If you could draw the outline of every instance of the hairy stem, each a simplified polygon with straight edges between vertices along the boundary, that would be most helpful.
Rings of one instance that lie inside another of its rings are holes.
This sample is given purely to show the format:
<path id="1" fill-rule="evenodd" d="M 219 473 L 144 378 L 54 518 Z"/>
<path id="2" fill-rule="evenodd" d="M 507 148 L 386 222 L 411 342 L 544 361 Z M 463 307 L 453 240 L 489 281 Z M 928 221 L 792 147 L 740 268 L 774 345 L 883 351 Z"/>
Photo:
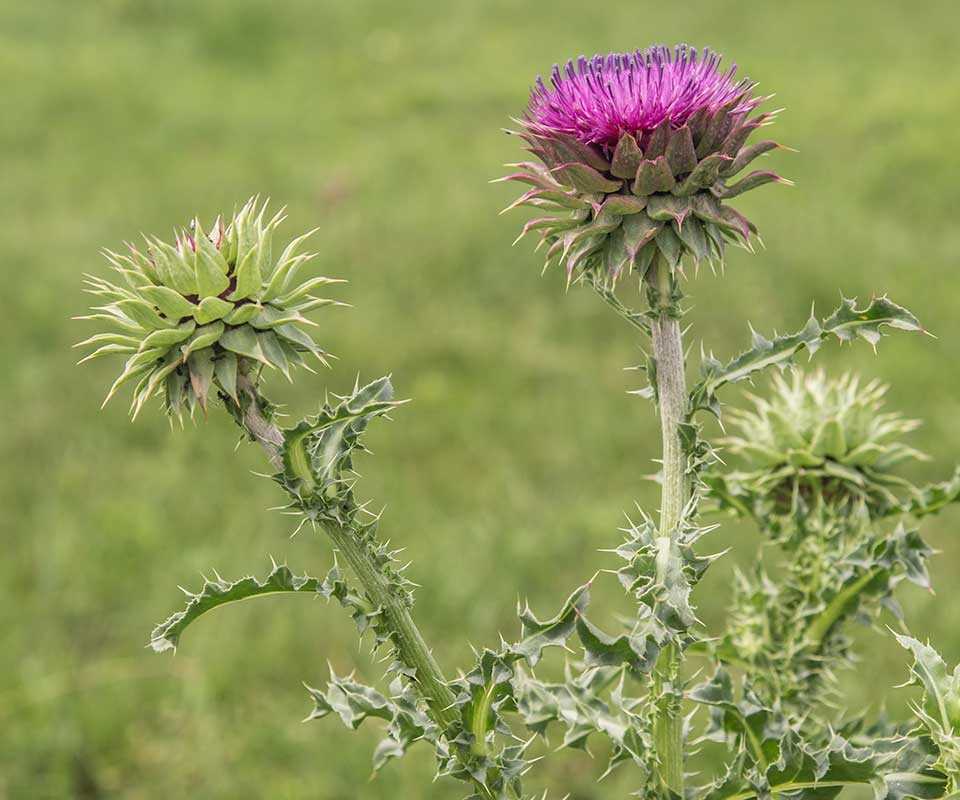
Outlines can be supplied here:
<path id="1" fill-rule="evenodd" d="M 423 637 L 413 620 L 409 608 L 379 570 L 369 544 L 360 538 L 350 527 L 327 522 L 323 527 L 375 607 L 381 608 L 392 633 L 391 641 L 403 666 L 413 670 L 414 679 L 428 704 L 434 719 L 443 730 L 460 718 L 454 703 L 455 697 Z M 238 389 L 242 395 L 239 412 L 233 414 L 245 432 L 261 446 L 274 469 L 283 469 L 281 450 L 284 440 L 283 433 L 266 413 L 269 404 L 259 392 L 250 376 L 242 375 L 238 381 Z"/>
<path id="2" fill-rule="evenodd" d="M 428 703 L 435 721 L 444 729 L 460 717 L 454 704 L 455 698 L 422 635 L 412 618 L 410 611 L 378 570 L 365 544 L 357 540 L 354 530 L 341 526 L 329 523 L 323 526 L 336 547 L 341 553 L 374 604 L 382 608 L 393 635 L 392 642 L 395 647 L 397 656 L 404 666 L 414 670 L 414 678 Z"/>
<path id="3" fill-rule="evenodd" d="M 679 427 L 686 415 L 689 403 L 686 385 L 681 329 L 673 294 L 673 283 L 669 267 L 660 259 L 653 267 L 651 299 L 653 303 L 654 318 L 651 324 L 651 334 L 656 371 L 656 386 L 662 434 L 662 481 L 659 531 L 662 537 L 676 539 L 689 497 L 689 487 L 686 472 L 686 460 Z M 659 695 L 653 727 L 653 733 L 663 784 L 678 796 L 683 797 L 683 742 L 681 704 L 675 688 L 679 680 L 680 652 L 671 644 L 660 654 L 654 676 Z"/>
<path id="4" fill-rule="evenodd" d="M 662 435 L 662 478 L 660 520 L 659 528 L 661 535 L 674 537 L 689 498 L 688 483 L 686 473 L 686 458 L 679 432 L 679 427 L 687 411 L 687 396 L 680 325 L 679 321 L 662 315 L 652 324 L 653 346 L 657 375 L 657 389 Z"/>
<path id="5" fill-rule="evenodd" d="M 412 677 L 428 706 L 430 715 L 442 731 L 446 731 L 461 719 L 455 703 L 456 698 L 425 640 L 413 619 L 406 599 L 398 594 L 380 570 L 370 543 L 349 526 L 325 521 L 324 529 L 374 606 L 381 609 L 391 633 L 391 640 L 398 661 L 412 672 Z M 272 466 L 279 471 L 284 468 L 282 453 L 284 434 L 270 417 L 270 404 L 257 388 L 255 375 L 242 372 L 238 377 L 239 405 L 228 399 L 228 410 L 247 434 L 260 445 Z M 483 782 L 475 779 L 473 783 L 479 798 L 495 800 L 494 792 Z M 514 799 L 517 795 L 509 785 L 506 790 L 506 797 Z"/>

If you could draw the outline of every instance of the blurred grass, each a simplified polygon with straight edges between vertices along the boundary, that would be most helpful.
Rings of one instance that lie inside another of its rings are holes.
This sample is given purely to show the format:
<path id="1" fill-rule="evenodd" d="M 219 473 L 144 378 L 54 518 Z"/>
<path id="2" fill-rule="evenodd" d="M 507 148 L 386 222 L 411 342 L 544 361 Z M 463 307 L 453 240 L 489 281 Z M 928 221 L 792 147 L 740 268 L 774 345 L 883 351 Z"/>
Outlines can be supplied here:
<path id="1" fill-rule="evenodd" d="M 625 393 L 636 381 L 620 368 L 639 359 L 635 341 L 588 292 L 563 293 L 559 274 L 539 278 L 539 258 L 526 246 L 510 247 L 521 217 L 496 215 L 514 189 L 486 184 L 518 150 L 498 129 L 523 108 L 530 79 L 566 56 L 677 41 L 712 45 L 731 56 L 785 107 L 775 137 L 801 151 L 775 160 L 797 187 L 761 189 L 739 204 L 761 227 L 768 249 L 757 256 L 733 252 L 724 279 L 702 274 L 689 288 L 696 304 L 692 337 L 727 355 L 746 342 L 746 318 L 762 331 L 799 327 L 813 301 L 826 313 L 839 297 L 885 291 L 917 312 L 939 340 L 893 336 L 875 359 L 867 348 L 822 351 L 819 361 L 891 381 L 891 403 L 927 421 L 915 442 L 935 455 L 917 477 L 945 476 L 956 459 L 960 339 L 956 297 L 960 67 L 951 55 L 959 22 L 953 0 L 782 4 L 691 1 L 683 4 L 468 2 L 291 2 L 118 0 L 81 3 L 0 3 L 0 64 L 5 100 L 0 120 L 0 264 L 6 301 L 0 316 L 2 557 L 0 571 L 0 798 L 335 798 L 458 797 L 459 787 L 430 782 L 431 756 L 421 751 L 366 784 L 375 730 L 352 736 L 333 722 L 299 725 L 308 705 L 299 681 L 321 682 L 327 663 L 374 678 L 378 674 L 340 610 L 292 598 L 245 605 L 200 624 L 173 659 L 143 650 L 147 632 L 181 602 L 175 585 L 195 586 L 212 567 L 228 577 L 267 569 L 270 555 L 318 574 L 331 563 L 328 546 L 308 533 L 291 540 L 289 519 L 262 511 L 278 500 L 273 485 L 249 474 L 261 466 L 252 447 L 232 451 L 236 433 L 221 415 L 172 435 L 158 413 L 129 424 L 122 403 L 97 411 L 115 364 L 76 369 L 70 346 L 86 330 L 68 318 L 85 308 L 80 273 L 104 270 L 97 251 L 147 231 L 161 233 L 198 211 L 207 218 L 258 191 L 290 205 L 286 235 L 320 224 L 321 270 L 352 281 L 341 296 L 358 307 L 323 317 L 324 344 L 342 358 L 332 372 L 274 388 L 296 414 L 310 410 L 320 391 L 392 371 L 400 393 L 416 401 L 370 438 L 378 456 L 364 463 L 366 493 L 387 504 L 384 531 L 413 558 L 420 621 L 448 670 L 469 663 L 468 641 L 483 645 L 514 629 L 513 605 L 520 592 L 545 611 L 604 562 L 594 551 L 615 541 L 622 509 L 654 503 L 647 475 L 657 442 L 651 409 Z M 941 596 L 902 592 L 916 634 L 933 636 L 950 661 L 960 660 L 957 510 L 924 526 L 939 555 L 934 570 Z M 904 657 L 883 637 L 866 631 L 862 666 L 845 676 L 854 708 L 876 703 L 905 673 Z M 587 756 L 553 759 L 531 782 L 582 799 L 627 794 L 627 772 L 596 789 Z M 721 594 L 732 563 L 753 558 L 756 536 L 730 522 L 717 537 L 717 546 L 739 545 L 700 590 L 703 617 L 714 626 L 722 621 Z"/>

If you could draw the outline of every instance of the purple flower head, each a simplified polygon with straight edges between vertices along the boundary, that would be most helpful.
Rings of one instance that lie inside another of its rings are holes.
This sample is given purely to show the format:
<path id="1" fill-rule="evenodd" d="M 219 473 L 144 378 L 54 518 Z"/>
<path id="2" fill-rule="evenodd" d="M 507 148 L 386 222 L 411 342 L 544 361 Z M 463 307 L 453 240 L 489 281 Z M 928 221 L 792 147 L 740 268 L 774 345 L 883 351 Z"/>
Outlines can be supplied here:
<path id="1" fill-rule="evenodd" d="M 756 84 L 747 79 L 735 80 L 736 64 L 721 72 L 721 56 L 705 48 L 701 53 L 685 44 L 673 47 L 657 46 L 627 54 L 597 55 L 590 59 L 581 56 L 575 64 L 571 59 L 564 68 L 554 65 L 549 88 L 540 77 L 531 92 L 529 110 L 524 120 L 525 126 L 540 135 L 564 134 L 611 151 L 625 132 L 640 141 L 644 133 L 652 132 L 666 120 L 675 128 L 680 128 L 697 112 L 709 115 L 733 101 L 732 113 L 743 117 L 764 100 L 750 94 Z"/>
<path id="2" fill-rule="evenodd" d="M 554 67 L 550 87 L 540 78 L 533 88 L 528 109 L 515 132 L 535 159 L 509 165 L 516 170 L 502 179 L 526 184 L 530 187 L 510 207 L 526 205 L 545 213 L 527 222 L 521 235 L 536 234 L 546 245 L 546 259 L 564 265 L 568 280 L 587 276 L 611 287 L 623 273 L 633 272 L 642 278 L 654 263 L 666 262 L 671 270 L 682 269 L 681 260 L 722 265 L 727 243 L 749 248 L 757 227 L 725 202 L 767 183 L 790 183 L 771 170 L 754 170 L 738 178 L 745 168 L 766 153 L 782 148 L 772 140 L 746 144 L 753 132 L 773 121 L 775 112 L 750 115 L 765 98 L 753 96 L 754 82 L 735 79 L 736 66 L 721 71 L 719 55 L 681 45 L 570 61 L 565 68 Z"/>

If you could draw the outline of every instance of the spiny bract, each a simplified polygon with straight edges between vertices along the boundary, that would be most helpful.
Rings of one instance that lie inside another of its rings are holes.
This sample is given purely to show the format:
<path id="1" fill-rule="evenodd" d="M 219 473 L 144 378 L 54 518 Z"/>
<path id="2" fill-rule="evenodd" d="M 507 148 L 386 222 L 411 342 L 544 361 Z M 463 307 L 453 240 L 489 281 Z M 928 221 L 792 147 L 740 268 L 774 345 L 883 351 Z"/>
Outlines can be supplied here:
<path id="1" fill-rule="evenodd" d="M 729 417 L 736 434 L 723 441 L 728 450 L 743 457 L 748 464 L 747 471 L 734 476 L 745 490 L 774 501 L 773 511 L 796 510 L 798 503 L 808 503 L 817 497 L 830 504 L 862 499 L 868 507 L 883 508 L 896 501 L 890 489 L 909 485 L 890 470 L 905 460 L 923 458 L 923 454 L 899 441 L 900 436 L 916 429 L 918 422 L 893 412 L 881 413 L 884 395 L 888 387 L 875 380 L 862 386 L 858 378 L 849 374 L 829 380 L 821 370 L 806 375 L 797 370 L 789 381 L 778 375 L 772 381 L 773 390 L 769 398 L 752 397 L 754 409 L 730 411 Z"/>
<path id="2" fill-rule="evenodd" d="M 536 230 L 547 245 L 547 265 L 554 259 L 565 265 L 569 281 L 577 275 L 591 275 L 611 288 L 625 270 L 635 270 L 642 277 L 658 252 L 676 269 L 684 255 L 722 265 L 727 240 L 748 248 L 756 226 L 722 201 L 769 182 L 790 183 L 772 171 L 755 170 L 733 184 L 727 182 L 762 154 L 781 147 L 771 140 L 745 145 L 753 130 L 772 121 L 776 112 L 748 117 L 765 98 L 753 96 L 754 82 L 734 80 L 735 65 L 722 73 L 718 54 L 681 45 L 672 49 L 660 46 L 629 54 L 609 54 L 554 67 L 549 88 L 540 78 L 532 91 L 528 112 L 517 122 L 530 150 L 540 161 L 507 165 L 521 170 L 499 180 L 517 180 L 533 186 L 508 208 L 527 204 L 551 213 L 527 222 L 519 238 Z"/>
<path id="3" fill-rule="evenodd" d="M 104 251 L 108 259 L 127 284 L 123 287 L 89 274 L 86 281 L 89 292 L 108 301 L 83 318 L 108 323 L 112 330 L 95 335 L 76 345 L 97 347 L 83 362 L 103 355 L 118 354 L 127 357 L 123 370 L 108 392 L 104 405 L 125 383 L 136 381 L 131 412 L 135 418 L 149 396 L 162 395 L 167 412 L 181 419 L 184 410 L 192 413 L 198 403 L 204 411 L 211 385 L 236 400 L 238 376 L 256 371 L 263 365 L 274 367 L 289 377 L 290 367 L 304 364 L 304 354 L 311 353 L 325 364 L 327 355 L 302 327 L 315 324 L 303 315 L 319 307 L 339 303 L 313 294 L 322 285 L 340 282 L 323 276 L 300 281 L 299 270 L 317 254 L 299 252 L 301 245 L 315 230 L 296 238 L 274 259 L 272 236 L 285 217 L 283 209 L 267 221 L 267 201 L 260 206 L 255 196 L 226 225 L 219 217 L 205 234 L 198 219 L 176 235 L 174 245 L 146 235 L 145 252 L 129 244 L 130 255 Z"/>

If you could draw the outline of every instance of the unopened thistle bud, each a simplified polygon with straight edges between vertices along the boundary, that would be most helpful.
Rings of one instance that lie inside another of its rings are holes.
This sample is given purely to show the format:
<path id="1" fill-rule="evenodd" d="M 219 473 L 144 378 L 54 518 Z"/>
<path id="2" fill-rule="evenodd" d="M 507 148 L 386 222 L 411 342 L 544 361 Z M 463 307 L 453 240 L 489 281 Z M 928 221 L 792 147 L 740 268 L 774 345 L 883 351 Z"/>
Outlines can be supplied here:
<path id="1" fill-rule="evenodd" d="M 762 154 L 780 147 L 773 140 L 746 145 L 753 130 L 772 121 L 774 114 L 749 115 L 766 98 L 753 96 L 754 82 L 734 79 L 736 65 L 721 72 L 719 54 L 682 45 L 577 60 L 553 69 L 549 86 L 540 78 L 533 88 L 527 113 L 517 122 L 523 130 L 517 132 L 540 162 L 511 164 L 520 170 L 501 179 L 527 183 L 533 187 L 510 206 L 531 205 L 550 213 L 527 222 L 520 236 L 536 231 L 548 246 L 546 261 L 563 263 L 569 279 L 588 274 L 611 287 L 623 272 L 634 270 L 642 277 L 658 252 L 674 270 L 684 256 L 722 266 L 726 241 L 749 248 L 755 225 L 723 201 L 768 182 L 788 182 L 770 170 L 753 171 L 734 183 L 729 181 Z"/>
<path id="2" fill-rule="evenodd" d="M 293 240 L 276 256 L 273 245 L 274 231 L 284 218 L 283 209 L 267 220 L 266 205 L 253 198 L 226 224 L 219 218 L 207 232 L 198 219 L 177 234 L 172 244 L 150 236 L 143 251 L 130 244 L 128 256 L 105 250 L 105 255 L 126 285 L 122 286 L 94 276 L 87 276 L 88 291 L 106 301 L 84 319 L 106 323 L 109 329 L 78 344 L 97 348 L 82 361 L 115 354 L 126 358 L 123 369 L 107 394 L 104 404 L 127 382 L 135 385 L 131 414 L 136 416 L 150 396 L 160 395 L 168 413 L 181 419 L 184 409 L 191 414 L 197 405 L 205 410 L 211 386 L 234 400 L 238 399 L 238 376 L 255 373 L 262 366 L 274 367 L 289 377 L 291 368 L 305 363 L 305 355 L 311 354 L 325 364 L 327 355 L 304 328 L 315 324 L 304 315 L 314 309 L 336 302 L 313 294 L 319 287 L 338 281 L 320 276 L 303 280 L 300 269 L 317 254 L 299 252 L 302 244 L 312 231 Z"/>
<path id="3" fill-rule="evenodd" d="M 899 440 L 920 423 L 893 412 L 882 413 L 883 397 L 888 387 L 875 380 L 863 385 L 857 377 L 849 375 L 830 380 L 819 370 L 806 376 L 797 370 L 789 381 L 777 375 L 772 382 L 772 392 L 768 398 L 752 397 L 754 409 L 728 412 L 734 434 L 723 442 L 728 450 L 744 459 L 746 471 L 731 476 L 731 481 L 752 504 L 764 504 L 773 515 L 802 514 L 808 509 L 824 504 L 836 508 L 862 503 L 871 514 L 881 514 L 899 505 L 896 492 L 911 487 L 904 479 L 894 474 L 892 469 L 906 460 L 924 458 L 923 454 Z"/>

